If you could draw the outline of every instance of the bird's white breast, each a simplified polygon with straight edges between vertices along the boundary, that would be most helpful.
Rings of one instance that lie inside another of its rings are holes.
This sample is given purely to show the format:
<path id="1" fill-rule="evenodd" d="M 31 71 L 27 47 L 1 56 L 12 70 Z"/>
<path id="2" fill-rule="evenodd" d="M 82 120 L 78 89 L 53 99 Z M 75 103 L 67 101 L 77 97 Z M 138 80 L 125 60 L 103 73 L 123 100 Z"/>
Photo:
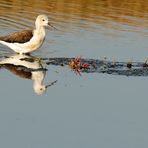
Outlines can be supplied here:
<path id="1" fill-rule="evenodd" d="M 45 38 L 45 30 L 42 26 L 42 28 L 38 30 L 34 30 L 33 36 L 29 42 L 23 43 L 14 43 L 16 46 L 20 47 L 20 52 L 25 53 L 31 52 L 39 48 L 42 44 Z"/>

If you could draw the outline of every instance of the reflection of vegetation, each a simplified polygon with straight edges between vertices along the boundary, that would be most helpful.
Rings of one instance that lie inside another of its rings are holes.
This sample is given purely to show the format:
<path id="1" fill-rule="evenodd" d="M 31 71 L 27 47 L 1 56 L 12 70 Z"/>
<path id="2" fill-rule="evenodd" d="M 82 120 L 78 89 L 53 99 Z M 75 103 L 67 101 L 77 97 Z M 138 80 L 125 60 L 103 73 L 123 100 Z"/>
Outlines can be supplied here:
<path id="1" fill-rule="evenodd" d="M 9 1 L 4 1 L 0 2 L 1 3 L 6 6 L 9 6 L 7 7 L 2 7 L 5 8 L 10 8 L 10 6 L 14 6 L 14 10 L 17 10 L 15 6 L 18 6 L 18 8 L 32 9 L 33 8 L 44 8 L 47 10 L 50 10 L 48 9 L 46 8 L 53 8 L 49 11 L 53 11 L 58 12 L 58 11 L 69 12 L 77 12 L 75 11 L 81 12 L 79 11 L 84 12 L 88 11 L 91 12 L 95 7 L 96 12 L 101 12 L 102 10 L 102 8 L 110 9 L 111 8 L 117 8 L 118 12 L 116 11 L 118 14 L 120 10 L 121 15 L 122 14 L 129 14 L 134 16 L 135 14 L 136 16 L 138 15 L 142 17 L 140 14 L 144 12 L 146 14 L 148 10 L 148 1 L 142 0 L 121 0 L 123 1 L 117 0 L 77 0 L 70 0 L 72 1 L 66 0 L 44 0 L 40 1 L 28 0 L 23 1 L 17 0 L 11 0 Z"/>
<path id="2" fill-rule="evenodd" d="M 56 20 L 57 21 L 62 21 L 58 19 L 64 18 L 64 20 L 69 22 L 73 21 L 75 17 L 79 18 L 79 19 L 83 18 L 96 22 L 101 23 L 105 23 L 106 19 L 108 20 L 125 23 L 133 25 L 147 25 L 147 21 L 146 23 L 147 18 L 148 6 L 148 1 L 142 0 L 89 0 L 70 0 L 72 1 L 66 0 L 43 0 L 39 1 L 29 0 L 22 1 L 18 0 L 11 0 L 3 2 L 5 1 L 0 2 L 0 7 L 1 7 L 0 11 L 1 15 L 3 15 L 14 12 L 17 13 L 23 13 L 23 18 L 26 15 L 27 18 L 33 16 L 33 17 L 40 13 L 45 13 L 50 14 L 52 13 Z M 145 23 L 131 19 L 130 20 L 130 16 L 135 17 L 144 18 L 145 22 Z"/>

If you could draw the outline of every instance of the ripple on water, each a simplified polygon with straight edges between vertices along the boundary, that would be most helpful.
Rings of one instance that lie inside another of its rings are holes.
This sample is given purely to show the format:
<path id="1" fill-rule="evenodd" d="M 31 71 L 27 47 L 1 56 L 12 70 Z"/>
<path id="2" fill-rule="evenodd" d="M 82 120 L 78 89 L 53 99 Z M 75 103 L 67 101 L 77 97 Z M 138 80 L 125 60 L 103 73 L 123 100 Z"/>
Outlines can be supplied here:
<path id="1" fill-rule="evenodd" d="M 1 15 L 0 18 L 0 30 L 5 30 L 5 32 L 2 31 L 1 34 L 6 34 L 13 31 L 17 31 L 26 28 L 34 27 L 34 21 L 37 15 L 42 13 L 48 15 L 51 22 L 60 31 L 52 33 L 50 30 L 50 37 L 47 31 L 47 38 L 49 38 L 46 43 L 50 43 L 50 48 L 51 46 L 57 50 L 63 51 L 67 52 L 72 51 L 70 52 L 77 51 L 80 55 L 80 50 L 85 49 L 85 51 L 92 49 L 90 48 L 97 49 L 99 46 L 101 49 L 101 55 L 103 50 L 108 50 L 109 45 L 107 46 L 103 45 L 100 47 L 99 39 L 102 45 L 103 44 L 102 39 L 105 40 L 109 44 L 111 40 L 115 40 L 120 37 L 123 38 L 129 38 L 130 41 L 132 37 L 139 36 L 145 41 L 148 33 L 147 29 L 148 25 L 148 13 L 148 2 L 141 0 L 123 0 L 125 1 L 111 0 L 100 1 L 96 0 L 88 0 L 87 2 L 84 0 L 75 0 L 71 1 L 67 0 L 43 0 L 38 2 L 31 0 L 19 1 L 21 0 L 9 1 L 1 0 L 0 5 L 1 9 L 0 10 Z M 123 39 L 121 44 L 116 46 L 123 46 Z M 108 51 L 104 53 L 114 52 L 116 51 Z M 137 42 L 138 38 L 134 40 Z M 112 47 L 116 48 L 113 44 Z M 59 42 L 60 46 L 57 46 Z M 119 39 L 117 42 L 120 43 Z M 49 48 L 45 45 L 44 47 Z M 91 56 L 90 52 L 88 55 Z M 143 44 L 143 42 L 139 44 Z M 72 49 L 75 47 L 76 49 Z"/>
<path id="2" fill-rule="evenodd" d="M 123 2 L 114 0 L 100 1 L 94 0 L 92 1 L 88 0 L 87 3 L 84 1 L 76 1 L 78 2 L 73 1 L 69 2 L 70 1 L 56 1 L 58 0 L 49 1 L 43 0 L 38 2 L 29 0 L 23 1 L 15 0 L 17 1 L 1 1 L 0 4 L 1 9 L 0 10 L 1 15 L 9 21 L 6 22 L 8 27 L 12 26 L 15 28 L 19 27 L 22 28 L 30 26 L 34 20 L 35 17 L 39 14 L 43 13 L 49 15 L 51 20 L 56 23 L 60 25 L 62 27 L 66 25 L 71 28 L 76 25 L 79 27 L 91 28 L 91 23 L 95 23 L 103 26 L 112 28 L 114 26 L 110 23 L 112 22 L 116 22 L 120 24 L 126 24 L 130 26 L 144 27 L 148 27 L 147 13 L 147 9 L 148 3 L 144 1 L 142 4 L 141 0 L 136 0 L 136 2 L 132 1 L 128 1 L 126 0 Z M 1 21 L 3 25 L 4 23 L 6 23 Z M 87 23 L 82 23 L 82 22 L 86 22 Z M 10 24 L 8 23 L 10 20 Z"/>

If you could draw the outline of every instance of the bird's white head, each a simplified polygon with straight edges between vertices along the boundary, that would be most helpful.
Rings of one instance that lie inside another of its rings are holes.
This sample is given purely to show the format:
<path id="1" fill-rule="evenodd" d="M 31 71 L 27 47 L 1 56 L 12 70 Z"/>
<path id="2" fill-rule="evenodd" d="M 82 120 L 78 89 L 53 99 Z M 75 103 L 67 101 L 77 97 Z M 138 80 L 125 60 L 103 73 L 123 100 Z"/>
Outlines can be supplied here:
<path id="1" fill-rule="evenodd" d="M 36 19 L 35 24 L 36 28 L 44 27 L 49 26 L 50 26 L 56 30 L 57 30 L 54 26 L 49 23 L 48 18 L 46 15 L 39 15 Z"/>
<path id="2" fill-rule="evenodd" d="M 37 28 L 39 27 L 48 26 L 48 17 L 45 15 L 39 15 L 36 19 L 35 24 Z"/>
<path id="3" fill-rule="evenodd" d="M 58 81 L 56 80 L 47 85 L 42 84 L 41 81 L 39 84 L 39 81 L 35 81 L 34 86 L 34 90 L 36 94 L 41 95 L 45 93 L 48 87 L 52 86 L 53 85 Z"/>
<path id="4" fill-rule="evenodd" d="M 41 95 L 45 93 L 47 89 L 45 85 L 34 85 L 34 89 L 35 93 L 38 93 L 36 94 Z"/>

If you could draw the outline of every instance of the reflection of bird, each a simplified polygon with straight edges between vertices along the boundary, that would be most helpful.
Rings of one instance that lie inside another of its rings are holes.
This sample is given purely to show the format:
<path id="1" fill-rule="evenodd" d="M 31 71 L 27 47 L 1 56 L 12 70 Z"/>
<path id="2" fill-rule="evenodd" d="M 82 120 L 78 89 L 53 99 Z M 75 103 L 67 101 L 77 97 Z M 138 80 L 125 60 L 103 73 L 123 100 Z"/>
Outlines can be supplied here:
<path id="1" fill-rule="evenodd" d="M 46 73 L 45 69 L 45 65 L 43 68 L 43 64 L 44 65 L 42 61 L 26 55 L 21 55 L 18 54 L 11 56 L 0 61 L 0 65 L 5 68 L 9 70 L 13 73 L 23 78 L 25 78 L 33 80 L 33 87 L 35 92 L 39 95 L 43 94 L 49 86 L 53 85 L 56 81 L 55 81 L 48 85 L 44 85 L 43 82 Z"/>
<path id="2" fill-rule="evenodd" d="M 21 54 L 25 53 L 29 53 L 39 48 L 42 44 L 45 38 L 45 26 L 49 26 L 48 25 L 54 28 L 48 21 L 48 17 L 45 15 L 39 15 L 36 19 L 35 23 L 35 27 L 37 27 L 33 30 L 25 30 L 21 32 L 17 32 L 9 35 L 0 37 L 0 43 L 7 46 L 16 52 Z"/>

